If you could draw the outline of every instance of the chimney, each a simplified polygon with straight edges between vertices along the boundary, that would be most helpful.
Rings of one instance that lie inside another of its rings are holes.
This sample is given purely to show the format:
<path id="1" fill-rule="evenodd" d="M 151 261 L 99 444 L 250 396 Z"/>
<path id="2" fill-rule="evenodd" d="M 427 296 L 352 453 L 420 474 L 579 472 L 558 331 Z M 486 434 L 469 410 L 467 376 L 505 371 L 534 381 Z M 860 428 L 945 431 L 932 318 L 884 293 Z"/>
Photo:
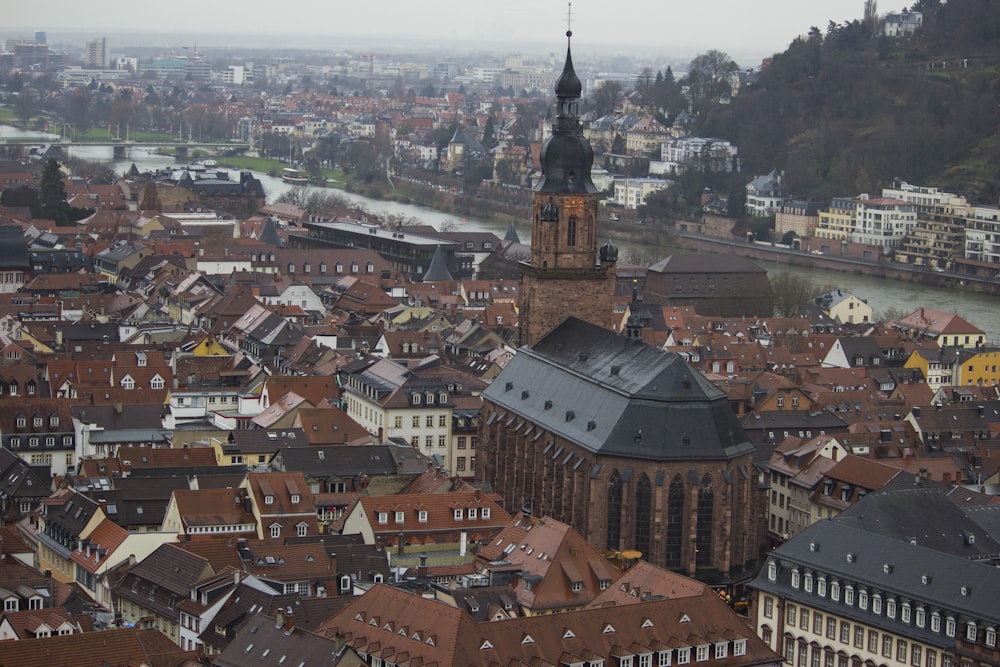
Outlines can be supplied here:
<path id="1" fill-rule="evenodd" d="M 280 608 L 276 611 L 275 620 L 275 628 L 283 628 L 285 619 L 284 610 Z"/>
<path id="2" fill-rule="evenodd" d="M 423 580 L 427 578 L 428 574 L 427 558 L 428 558 L 427 554 L 422 553 L 418 555 L 419 564 L 417 570 L 417 576 L 418 580 Z"/>
<path id="3" fill-rule="evenodd" d="M 985 415 L 985 406 L 980 404 L 977 408 L 978 416 L 982 419 Z"/>
<path id="4" fill-rule="evenodd" d="M 123 410 L 123 404 L 121 400 L 116 400 L 114 403 L 114 410 L 116 414 L 122 414 Z"/>
<path id="5" fill-rule="evenodd" d="M 914 417 L 914 418 L 919 419 L 921 415 L 921 408 L 918 406 L 914 406 L 912 409 L 912 413 Z"/>

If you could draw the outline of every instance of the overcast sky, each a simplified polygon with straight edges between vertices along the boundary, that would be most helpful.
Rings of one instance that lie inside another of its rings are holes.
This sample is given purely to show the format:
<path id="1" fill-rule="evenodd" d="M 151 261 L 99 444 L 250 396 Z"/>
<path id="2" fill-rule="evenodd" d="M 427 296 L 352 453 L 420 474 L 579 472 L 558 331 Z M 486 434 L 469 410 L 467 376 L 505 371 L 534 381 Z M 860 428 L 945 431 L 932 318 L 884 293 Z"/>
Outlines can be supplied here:
<path id="1" fill-rule="evenodd" d="M 196 36 L 230 34 L 237 45 L 247 44 L 249 35 L 267 33 L 271 43 L 279 35 L 309 35 L 312 46 L 318 37 L 329 37 L 333 49 L 338 39 L 362 44 L 366 38 L 424 40 L 441 46 L 502 48 L 503 44 L 538 44 L 540 49 L 560 50 L 566 25 L 567 2 L 556 0 L 506 0 L 499 2 L 440 0 L 300 0 L 296 2 L 184 0 L 130 3 L 87 2 L 83 0 L 4 0 L 2 31 L 29 36 L 36 30 L 52 34 L 92 32 L 94 37 L 130 31 L 176 33 L 179 41 L 197 42 Z M 698 53 L 713 48 L 736 54 L 768 55 L 783 50 L 790 41 L 814 25 L 824 30 L 830 20 L 842 22 L 862 17 L 865 0 L 635 0 L 619 3 L 594 0 L 576 0 L 571 7 L 574 42 L 584 52 L 588 46 L 670 54 Z M 879 0 L 878 12 L 897 11 L 910 3 L 898 0 Z"/>

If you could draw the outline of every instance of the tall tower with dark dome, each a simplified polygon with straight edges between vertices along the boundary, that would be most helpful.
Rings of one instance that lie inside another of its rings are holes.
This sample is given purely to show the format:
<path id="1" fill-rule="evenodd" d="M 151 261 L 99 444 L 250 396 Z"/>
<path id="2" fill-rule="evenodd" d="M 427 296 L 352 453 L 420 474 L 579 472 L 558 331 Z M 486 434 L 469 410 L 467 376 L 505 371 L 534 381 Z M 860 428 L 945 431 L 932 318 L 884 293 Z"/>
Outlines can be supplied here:
<path id="1" fill-rule="evenodd" d="M 541 150 L 542 177 L 534 189 L 533 201 L 530 262 L 521 264 L 520 312 L 519 316 L 521 345 L 531 345 L 571 315 L 605 328 L 612 329 L 614 281 L 618 250 L 610 241 L 598 250 L 596 228 L 598 192 L 591 179 L 593 149 L 584 136 L 578 110 L 583 86 L 573 67 L 570 44 L 571 31 L 567 31 L 567 53 L 564 68 L 555 85 L 557 112 L 551 137 L 546 140 Z"/>

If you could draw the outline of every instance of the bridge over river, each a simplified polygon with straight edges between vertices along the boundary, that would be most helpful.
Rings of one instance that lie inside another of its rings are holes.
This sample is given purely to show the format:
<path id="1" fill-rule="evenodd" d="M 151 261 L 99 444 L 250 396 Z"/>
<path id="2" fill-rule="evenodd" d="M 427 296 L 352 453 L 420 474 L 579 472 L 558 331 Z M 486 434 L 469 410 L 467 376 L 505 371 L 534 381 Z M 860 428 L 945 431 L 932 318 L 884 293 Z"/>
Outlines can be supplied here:
<path id="1" fill-rule="evenodd" d="M 31 147 L 42 146 L 49 148 L 57 148 L 64 151 L 72 147 L 112 148 L 114 160 L 131 159 L 133 149 L 139 148 L 146 149 L 173 149 L 177 158 L 183 160 L 188 158 L 191 152 L 196 150 L 225 151 L 239 152 L 249 150 L 251 145 L 247 142 L 189 141 L 143 141 L 127 140 L 75 141 L 61 137 L 52 139 L 23 137 L 8 137 L 0 136 L 0 145 Z"/>

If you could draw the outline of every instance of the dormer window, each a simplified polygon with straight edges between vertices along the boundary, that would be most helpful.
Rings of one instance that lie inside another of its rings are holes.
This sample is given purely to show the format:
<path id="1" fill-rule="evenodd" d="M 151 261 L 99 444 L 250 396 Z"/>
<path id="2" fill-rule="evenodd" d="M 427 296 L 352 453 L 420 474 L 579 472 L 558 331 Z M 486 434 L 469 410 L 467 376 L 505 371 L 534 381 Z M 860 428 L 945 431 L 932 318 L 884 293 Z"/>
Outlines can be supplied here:
<path id="1" fill-rule="evenodd" d="M 33 417 L 33 427 L 37 428 L 41 428 L 43 425 L 43 418 L 37 415 Z"/>
<path id="2" fill-rule="evenodd" d="M 440 394 L 439 392 L 438 400 L 439 404 L 446 404 L 448 400 L 448 396 L 446 392 L 441 392 Z"/>
<path id="3" fill-rule="evenodd" d="M 58 427 L 59 423 L 59 419 L 58 415 L 50 415 L 49 420 L 49 426 L 53 428 Z"/>
<path id="4" fill-rule="evenodd" d="M 455 520 L 461 521 L 463 518 L 463 510 L 459 508 L 453 510 L 453 516 Z"/>
<path id="5" fill-rule="evenodd" d="M 777 565 L 775 561 L 771 560 L 768 564 L 768 580 L 774 582 L 777 578 Z"/>
<path id="6" fill-rule="evenodd" d="M 471 519 L 476 519 L 477 517 L 477 509 L 475 508 L 469 508 L 468 511 L 468 518 Z"/>
<path id="7" fill-rule="evenodd" d="M 418 393 L 413 393 L 411 399 L 413 405 L 420 405 L 421 403 L 421 395 Z"/>
<path id="8" fill-rule="evenodd" d="M 491 511 L 489 507 L 485 507 L 480 509 L 480 515 L 482 519 L 489 519 L 491 515 Z"/>
<path id="9" fill-rule="evenodd" d="M 435 397 L 434 394 L 429 392 L 426 397 L 426 403 L 429 405 L 433 405 L 435 401 Z"/>
<path id="10" fill-rule="evenodd" d="M 272 505 L 274 502 L 274 496 L 272 495 L 266 495 L 264 499 L 265 504 L 268 505 Z"/>
<path id="11" fill-rule="evenodd" d="M 793 569 L 791 572 L 791 587 L 798 589 L 800 586 L 801 577 L 800 573 L 798 569 Z"/>
<path id="12" fill-rule="evenodd" d="M 300 495 L 298 494 L 292 494 L 291 497 L 291 501 L 294 505 L 295 504 L 300 502 Z"/>
<path id="13" fill-rule="evenodd" d="M 401 511 L 395 511 L 395 523 L 399 524 L 403 524 L 405 520 L 405 512 Z"/>
<path id="14" fill-rule="evenodd" d="M 18 415 L 16 419 L 16 426 L 19 428 L 24 428 L 26 425 L 26 418 L 23 416 Z"/>
<path id="15" fill-rule="evenodd" d="M 428 518 L 428 512 L 425 510 L 419 510 L 418 513 L 418 522 L 422 522 L 423 523 L 427 522 Z"/>
<path id="16" fill-rule="evenodd" d="M 388 524 L 388 512 L 378 512 L 377 518 L 379 524 Z"/>

